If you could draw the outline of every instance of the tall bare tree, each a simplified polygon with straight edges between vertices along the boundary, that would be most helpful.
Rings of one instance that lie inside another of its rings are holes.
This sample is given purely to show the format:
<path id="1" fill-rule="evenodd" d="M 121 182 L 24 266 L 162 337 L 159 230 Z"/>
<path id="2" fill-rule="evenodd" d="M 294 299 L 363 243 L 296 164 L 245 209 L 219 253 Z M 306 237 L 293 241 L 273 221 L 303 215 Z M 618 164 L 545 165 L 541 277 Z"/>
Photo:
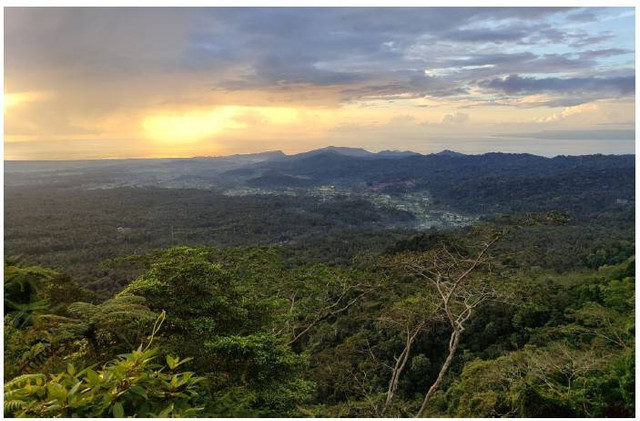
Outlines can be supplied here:
<path id="1" fill-rule="evenodd" d="M 380 415 L 384 415 L 391 407 L 395 399 L 401 374 L 402 374 L 410 357 L 412 347 L 417 337 L 428 327 L 430 323 L 436 320 L 438 305 L 428 294 L 427 296 L 413 296 L 396 303 L 388 310 L 383 313 L 379 320 L 381 327 L 395 331 L 399 331 L 403 339 L 404 345 L 402 350 L 398 356 L 394 356 L 394 366 L 387 366 L 392 372 L 388 385 L 385 401 L 381 410 Z"/>
<path id="2" fill-rule="evenodd" d="M 460 340 L 470 318 L 478 306 L 490 299 L 498 297 L 491 283 L 491 259 L 489 251 L 504 233 L 494 230 L 475 234 L 473 243 L 464 247 L 455 247 L 442 242 L 436 247 L 426 252 L 404 254 L 400 259 L 400 264 L 410 274 L 426 282 L 438 301 L 438 309 L 452 329 L 448 345 L 448 354 L 435 380 L 428 389 L 416 417 L 422 417 L 431 399 L 440 386 L 453 361 L 459 347 Z"/>

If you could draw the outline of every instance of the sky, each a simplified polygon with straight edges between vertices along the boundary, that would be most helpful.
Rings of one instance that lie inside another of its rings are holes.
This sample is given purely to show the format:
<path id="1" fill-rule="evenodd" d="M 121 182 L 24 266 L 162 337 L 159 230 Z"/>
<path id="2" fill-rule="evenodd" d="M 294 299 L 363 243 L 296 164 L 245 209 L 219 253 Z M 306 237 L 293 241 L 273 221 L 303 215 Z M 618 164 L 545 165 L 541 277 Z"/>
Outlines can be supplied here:
<path id="1" fill-rule="evenodd" d="M 5 8 L 4 123 L 5 160 L 136 158 L 214 156 L 275 150 L 294 153 L 332 145 L 379 150 L 410 150 L 427 154 L 449 148 L 463 153 L 525 152 L 548 156 L 562 155 L 635 153 L 635 18 L 633 8 L 122 8 Z"/>

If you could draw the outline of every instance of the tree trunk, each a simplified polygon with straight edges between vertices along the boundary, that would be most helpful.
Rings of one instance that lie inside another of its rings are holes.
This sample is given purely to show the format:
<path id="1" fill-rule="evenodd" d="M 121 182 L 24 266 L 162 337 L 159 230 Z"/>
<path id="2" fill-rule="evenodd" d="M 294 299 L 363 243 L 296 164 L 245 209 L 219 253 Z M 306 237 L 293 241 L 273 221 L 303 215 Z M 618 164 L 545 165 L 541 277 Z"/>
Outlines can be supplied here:
<path id="1" fill-rule="evenodd" d="M 410 332 L 407 332 L 407 341 L 405 347 L 397 360 L 393 370 L 392 376 L 389 383 L 387 395 L 385 402 L 380 414 L 382 416 L 392 405 L 398 386 L 400 375 L 404 369 L 409 357 L 411 348 L 415 335 L 411 335 Z"/>
<path id="2" fill-rule="evenodd" d="M 428 391 L 418 412 L 415 417 L 416 418 L 422 417 L 432 396 L 439 387 L 442 382 L 444 377 L 448 370 L 456 353 L 462 331 L 459 329 L 455 329 L 452 333 L 449 345 L 449 353 L 444 363 L 441 368 L 437 378 Z"/>

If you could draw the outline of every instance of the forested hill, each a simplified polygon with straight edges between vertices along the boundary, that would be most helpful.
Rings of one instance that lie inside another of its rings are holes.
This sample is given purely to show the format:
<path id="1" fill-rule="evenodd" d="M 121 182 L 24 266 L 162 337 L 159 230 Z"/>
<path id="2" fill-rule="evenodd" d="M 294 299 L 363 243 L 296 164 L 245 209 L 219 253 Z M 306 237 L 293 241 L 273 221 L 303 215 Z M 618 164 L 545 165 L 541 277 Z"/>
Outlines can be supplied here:
<path id="1" fill-rule="evenodd" d="M 488 153 L 481 155 L 452 155 L 447 154 L 415 155 L 402 158 L 365 158 L 346 155 L 331 151 L 301 157 L 296 155 L 282 160 L 262 162 L 254 166 L 255 170 L 266 170 L 309 179 L 309 183 L 317 183 L 322 184 L 330 181 L 347 183 L 360 182 L 372 183 L 394 178 L 411 178 L 426 182 L 435 183 L 445 181 L 459 181 L 474 177 L 545 177 L 581 171 L 608 171 L 616 169 L 633 169 L 635 165 L 635 155 L 606 155 L 562 156 L 550 158 L 527 154 Z"/>
<path id="2" fill-rule="evenodd" d="M 635 171 L 635 155 L 602 155 L 543 157 L 527 154 L 488 153 L 481 155 L 467 155 L 446 151 L 436 154 L 422 155 L 411 152 L 385 151 L 375 154 L 359 149 L 332 147 L 289 156 L 276 152 L 212 158 L 84 161 L 50 162 L 5 162 L 5 186 L 35 185 L 68 188 L 161 187 L 182 188 L 227 189 L 245 186 L 261 188 L 314 187 L 333 184 L 347 188 L 371 188 L 392 193 L 400 191 L 429 191 L 437 200 L 476 213 L 482 210 L 468 208 L 472 203 L 491 207 L 506 200 L 517 200 L 546 193 L 553 196 L 583 192 L 587 201 L 596 190 L 607 195 L 606 201 L 632 201 L 634 194 L 633 179 Z"/>
<path id="3" fill-rule="evenodd" d="M 331 152 L 300 158 L 295 156 L 288 159 L 275 162 L 269 161 L 255 165 L 253 175 L 246 183 L 260 187 L 285 187 L 316 186 L 329 184 L 350 186 L 381 187 L 385 192 L 419 191 L 428 190 L 437 201 L 463 211 L 474 213 L 528 211 L 533 211 L 556 208 L 582 215 L 634 201 L 635 159 L 633 155 L 616 155 L 563 156 L 548 158 L 527 154 L 490 153 L 482 155 L 454 155 L 446 154 L 418 155 L 397 159 L 365 159 Z"/>

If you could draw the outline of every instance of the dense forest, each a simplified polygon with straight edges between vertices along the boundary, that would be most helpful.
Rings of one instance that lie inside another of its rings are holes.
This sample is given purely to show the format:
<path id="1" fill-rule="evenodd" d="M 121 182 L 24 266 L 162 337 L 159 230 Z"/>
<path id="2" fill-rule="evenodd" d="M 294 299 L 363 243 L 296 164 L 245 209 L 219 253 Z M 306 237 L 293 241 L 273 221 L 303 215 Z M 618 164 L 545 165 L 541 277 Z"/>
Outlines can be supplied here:
<path id="1" fill-rule="evenodd" d="M 632 157 L 560 157 L 552 159 L 531 156 L 378 154 L 331 150 L 290 159 L 272 152 L 269 159 L 243 157 L 239 164 L 230 158 L 204 180 L 200 170 L 181 176 L 186 185 L 163 185 L 152 163 L 135 185 L 120 185 L 117 174 L 137 163 L 103 163 L 89 169 L 40 167 L 11 172 L 5 187 L 4 350 L 4 412 L 9 417 L 531 417 L 633 417 L 635 413 L 635 313 L 634 170 Z M 463 222 L 419 228 L 420 216 L 399 200 L 424 194 L 433 209 L 467 217 Z M 344 188 L 326 198 L 313 189 L 328 185 Z M 256 194 L 229 195 L 241 188 L 264 189 Z M 381 189 L 391 205 L 380 205 Z M 205 168 L 207 159 L 198 159 L 195 166 Z"/>

